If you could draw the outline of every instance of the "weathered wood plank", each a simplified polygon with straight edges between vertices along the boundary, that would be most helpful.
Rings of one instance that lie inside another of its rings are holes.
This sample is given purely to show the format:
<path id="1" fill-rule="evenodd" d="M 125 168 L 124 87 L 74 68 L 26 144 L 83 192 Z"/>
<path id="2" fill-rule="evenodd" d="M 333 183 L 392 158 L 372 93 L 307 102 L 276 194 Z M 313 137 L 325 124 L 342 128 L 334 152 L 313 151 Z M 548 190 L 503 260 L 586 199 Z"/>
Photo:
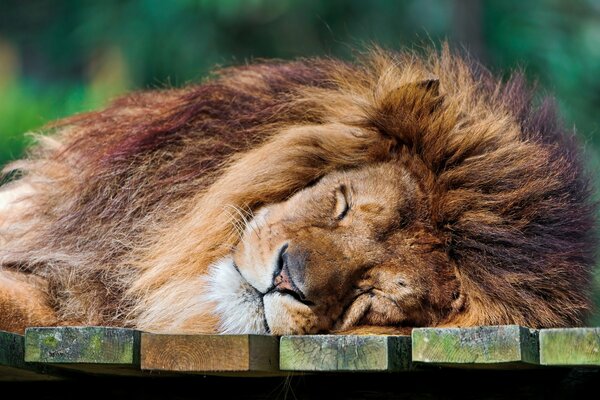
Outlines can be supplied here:
<path id="1" fill-rule="evenodd" d="M 397 371 L 410 369 L 410 348 L 411 344 L 409 336 L 378 336 L 308 335 L 306 336 L 282 336 L 280 343 L 280 369 L 289 371 Z"/>
<path id="2" fill-rule="evenodd" d="M 199 373 L 207 374 L 229 372 L 254 374 L 269 373 L 276 373 L 278 369 L 278 337 L 263 335 L 175 335 L 155 334 L 143 332 L 141 336 L 141 370 Z"/>
<path id="3" fill-rule="evenodd" d="M 133 375 L 139 368 L 139 340 L 140 332 L 131 329 L 107 327 L 45 327 L 41 328 L 27 328 L 25 335 L 25 362 L 46 363 L 87 372 Z"/>
<path id="4" fill-rule="evenodd" d="M 539 333 L 540 359 L 540 364 L 544 365 L 563 366 L 600 366 L 600 327 L 590 327 L 587 328 L 542 329 Z"/>
<path id="5" fill-rule="evenodd" d="M 505 326 L 488 326 L 468 328 L 417 328 L 412 331 L 412 359 L 414 363 L 462 367 L 488 368 L 503 368 L 517 365 L 538 364 L 539 360 L 538 338 L 537 331 L 514 325 Z"/>
<path id="6" fill-rule="evenodd" d="M 24 360 L 24 336 L 8 332 L 0 331 L 0 381 L 40 380 L 55 380 L 60 378 L 52 374 L 51 370 L 43 366 L 27 365 Z"/>

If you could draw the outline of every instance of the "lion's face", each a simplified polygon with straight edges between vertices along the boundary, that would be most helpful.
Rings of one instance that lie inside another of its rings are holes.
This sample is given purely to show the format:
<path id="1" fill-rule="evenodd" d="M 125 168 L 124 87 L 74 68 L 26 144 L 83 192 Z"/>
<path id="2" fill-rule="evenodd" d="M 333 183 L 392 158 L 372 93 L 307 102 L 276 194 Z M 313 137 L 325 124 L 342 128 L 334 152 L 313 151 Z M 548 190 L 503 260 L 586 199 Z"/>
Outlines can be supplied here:
<path id="1" fill-rule="evenodd" d="M 326 175 L 315 185 L 305 188 L 284 202 L 263 207 L 245 227 L 241 240 L 230 257 L 214 265 L 211 276 L 210 293 L 225 332 L 246 332 L 282 334 L 302 334 L 348 330 L 364 326 L 418 326 L 436 323 L 458 306 L 460 290 L 454 269 L 441 242 L 426 222 L 429 208 L 427 195 L 405 168 L 391 163 Z"/>

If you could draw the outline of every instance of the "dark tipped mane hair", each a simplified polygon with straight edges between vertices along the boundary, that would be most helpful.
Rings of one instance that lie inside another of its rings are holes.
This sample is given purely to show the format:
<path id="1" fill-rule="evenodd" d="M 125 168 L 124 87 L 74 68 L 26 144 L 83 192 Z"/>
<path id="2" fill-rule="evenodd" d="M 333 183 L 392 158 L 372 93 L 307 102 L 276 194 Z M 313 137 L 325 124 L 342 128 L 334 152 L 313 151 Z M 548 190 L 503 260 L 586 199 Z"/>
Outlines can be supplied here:
<path id="1" fill-rule="evenodd" d="M 213 77 L 200 85 L 130 94 L 113 102 L 105 109 L 64 119 L 48 126 L 27 159 L 10 164 L 5 171 L 21 170 L 21 180 L 36 191 L 24 216 L 8 228 L 0 228 L 0 265 L 46 277 L 50 283 L 48 292 L 62 321 L 152 327 L 163 324 L 157 305 L 166 298 L 172 281 L 187 279 L 224 254 L 238 240 L 229 215 L 223 215 L 223 204 L 250 209 L 282 200 L 330 171 L 391 159 L 396 152 L 407 152 L 425 166 L 428 174 L 421 177 L 430 194 L 433 207 L 431 222 L 447 247 L 469 298 L 464 313 L 451 324 L 470 325 L 515 323 L 537 327 L 581 325 L 590 307 L 591 274 L 595 259 L 595 207 L 575 134 L 560 123 L 552 99 L 536 99 L 520 73 L 502 83 L 481 67 L 445 50 L 424 54 L 372 51 L 354 63 L 330 59 L 309 59 L 290 62 L 261 62 L 217 71 Z M 259 151 L 269 156 L 259 165 Z"/>

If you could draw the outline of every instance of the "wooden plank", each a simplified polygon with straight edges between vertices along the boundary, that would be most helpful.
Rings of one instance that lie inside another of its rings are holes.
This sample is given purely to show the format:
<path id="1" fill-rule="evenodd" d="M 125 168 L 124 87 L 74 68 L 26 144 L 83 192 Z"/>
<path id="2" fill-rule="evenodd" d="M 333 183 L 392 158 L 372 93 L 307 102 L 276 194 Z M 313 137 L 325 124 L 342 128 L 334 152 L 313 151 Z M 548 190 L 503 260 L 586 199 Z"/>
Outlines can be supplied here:
<path id="1" fill-rule="evenodd" d="M 561 366 L 600 366 L 600 327 L 589 327 L 587 328 L 544 329 L 539 331 L 540 360 L 540 364 L 544 365 Z"/>
<path id="2" fill-rule="evenodd" d="M 54 374 L 52 370 L 43 366 L 27 365 L 24 360 L 24 336 L 13 333 L 0 331 L 0 381 L 42 380 L 55 380 L 60 378 Z"/>
<path id="3" fill-rule="evenodd" d="M 101 373 L 108 373 L 118 375 L 135 375 L 139 367 L 139 332 L 131 329 L 107 327 L 45 327 L 41 328 L 28 328 L 25 333 L 25 362 L 45 363 L 86 372 Z"/>
<path id="4" fill-rule="evenodd" d="M 143 332 L 141 336 L 141 366 L 142 370 L 211 374 L 227 372 L 245 373 L 249 375 L 278 372 L 278 337 L 263 335 L 177 335 L 155 334 Z"/>
<path id="5" fill-rule="evenodd" d="M 539 364 L 538 340 L 537 331 L 514 325 L 488 326 L 468 328 L 417 328 L 412 331 L 412 359 L 414 363 L 461 367 L 488 368 L 500 368 L 518 365 Z"/>
<path id="6" fill-rule="evenodd" d="M 308 335 L 304 336 L 282 336 L 280 343 L 280 370 L 292 371 L 397 371 L 410 369 L 410 348 L 411 344 L 409 336 L 371 336 L 341 335 Z"/>

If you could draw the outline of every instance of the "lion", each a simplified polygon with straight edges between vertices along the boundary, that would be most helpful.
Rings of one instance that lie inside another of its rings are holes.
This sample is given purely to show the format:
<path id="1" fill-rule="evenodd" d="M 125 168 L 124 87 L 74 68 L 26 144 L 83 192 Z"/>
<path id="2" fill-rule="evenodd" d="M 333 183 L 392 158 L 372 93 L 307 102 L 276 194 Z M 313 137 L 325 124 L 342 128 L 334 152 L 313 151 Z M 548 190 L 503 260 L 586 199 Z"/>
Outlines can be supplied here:
<path id="1" fill-rule="evenodd" d="M 590 180 L 582 161 L 582 151 L 573 132 L 564 128 L 550 98 L 538 100 L 520 72 L 503 81 L 466 56 L 451 51 L 446 44 L 441 50 L 393 52 L 374 48 L 350 61 L 325 58 L 257 62 L 217 70 L 208 80 L 195 85 L 133 93 L 115 100 L 105 109 L 65 118 L 44 128 L 26 157 L 5 167 L 6 183 L 0 190 L 0 329 L 21 333 L 28 326 L 99 325 L 128 327 L 150 332 L 251 334 L 404 333 L 415 327 L 517 324 L 535 328 L 583 325 L 588 314 L 596 247 L 595 207 Z"/>

